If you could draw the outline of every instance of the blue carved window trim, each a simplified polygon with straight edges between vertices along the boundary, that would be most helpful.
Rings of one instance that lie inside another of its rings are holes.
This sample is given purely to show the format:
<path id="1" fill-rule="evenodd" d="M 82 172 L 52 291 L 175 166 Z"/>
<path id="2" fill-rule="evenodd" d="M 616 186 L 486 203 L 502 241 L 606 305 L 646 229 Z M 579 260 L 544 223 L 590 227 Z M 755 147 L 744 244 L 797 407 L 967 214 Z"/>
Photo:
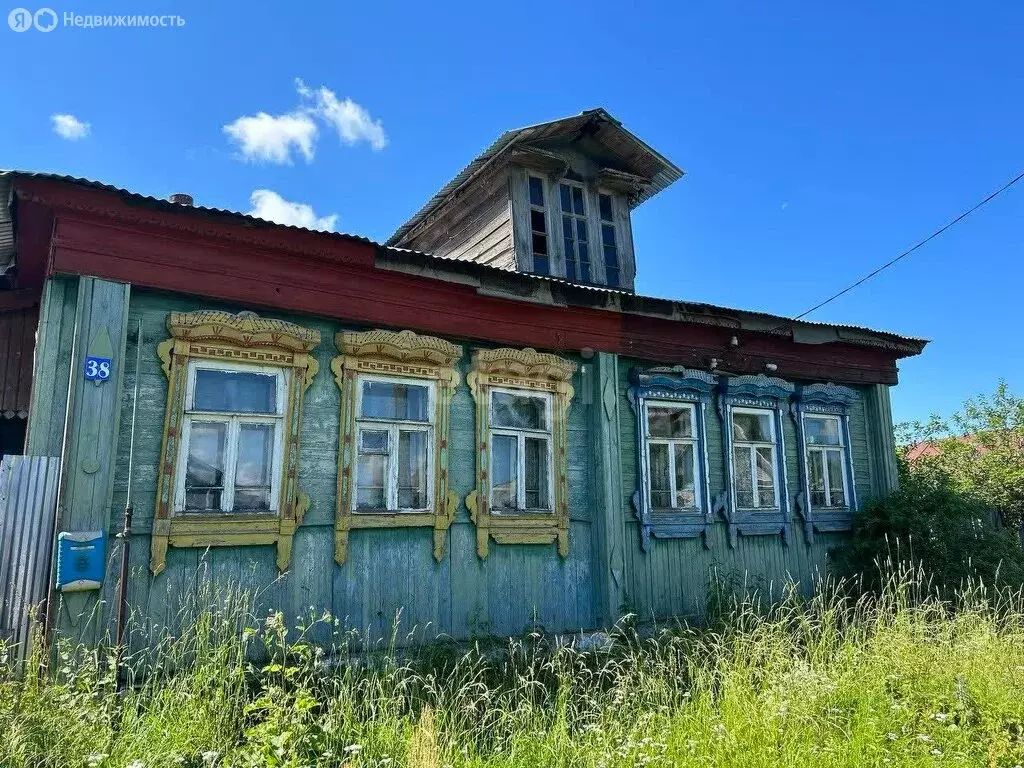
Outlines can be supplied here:
<path id="1" fill-rule="evenodd" d="M 799 456 L 800 489 L 796 499 L 796 513 L 802 519 L 807 543 L 812 543 L 814 532 L 837 532 L 851 530 L 853 514 L 857 507 L 857 499 L 853 464 L 849 417 L 851 408 L 861 400 L 856 391 L 847 387 L 831 384 L 813 384 L 800 387 L 792 404 L 792 412 L 797 424 L 797 444 Z M 809 475 L 804 420 L 806 415 L 829 415 L 839 417 L 843 444 L 845 480 L 847 487 L 847 507 L 813 509 L 810 503 Z"/>
<path id="2" fill-rule="evenodd" d="M 784 542 L 788 543 L 789 527 L 789 510 L 783 417 L 795 388 L 793 384 L 778 378 L 762 375 L 753 376 L 732 376 L 723 378 L 718 403 L 722 426 L 724 464 L 726 476 L 726 492 L 716 500 L 715 510 L 723 515 L 728 523 L 730 545 L 735 547 L 738 535 L 781 535 Z M 732 413 L 734 408 L 751 408 L 771 411 L 774 426 L 776 459 L 775 465 L 777 508 L 749 510 L 738 508 L 734 478 Z"/>
<path id="3" fill-rule="evenodd" d="M 637 486 L 632 497 L 634 512 L 640 524 L 642 549 L 649 552 L 653 538 L 703 538 L 705 546 L 709 546 L 707 531 L 714 520 L 710 492 L 706 430 L 706 412 L 717 382 L 712 374 L 677 366 L 645 370 L 633 369 L 630 374 L 630 385 L 627 394 L 636 418 L 637 432 Z M 695 483 L 697 487 L 698 507 L 692 510 L 652 510 L 650 502 L 650 490 L 647 486 L 648 460 L 646 405 L 659 402 L 689 404 L 693 406 L 696 447 L 696 470 Z"/>

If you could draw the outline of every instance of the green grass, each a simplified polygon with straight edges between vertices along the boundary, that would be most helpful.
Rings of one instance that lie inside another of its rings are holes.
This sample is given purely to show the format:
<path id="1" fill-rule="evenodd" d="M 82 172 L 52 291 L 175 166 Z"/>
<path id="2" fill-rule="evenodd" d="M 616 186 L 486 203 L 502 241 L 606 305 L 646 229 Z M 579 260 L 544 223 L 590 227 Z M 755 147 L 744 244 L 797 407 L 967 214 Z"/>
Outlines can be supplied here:
<path id="1" fill-rule="evenodd" d="M 9 768 L 52 766 L 423 766 L 915 766 L 1016 766 L 1024 762 L 1024 604 L 1021 594 L 995 594 L 975 585 L 950 602 L 927 596 L 919 579 L 895 578 L 880 596 L 850 600 L 832 589 L 766 609 L 753 600 L 738 601 L 712 628 L 663 631 L 648 637 L 621 626 L 608 646 L 588 652 L 533 636 L 495 648 L 427 647 L 408 653 L 355 654 L 329 616 L 319 617 L 288 633 L 280 615 L 255 623 L 232 604 L 200 613 L 174 637 L 164 636 L 155 651 L 127 658 L 128 691 L 118 695 L 109 659 L 101 653 L 60 644 L 47 670 L 37 657 L 18 679 L 0 647 L 0 767 Z M 306 641 L 312 636 L 332 637 L 344 665 Z M 251 663 L 259 652 L 270 662 Z"/>

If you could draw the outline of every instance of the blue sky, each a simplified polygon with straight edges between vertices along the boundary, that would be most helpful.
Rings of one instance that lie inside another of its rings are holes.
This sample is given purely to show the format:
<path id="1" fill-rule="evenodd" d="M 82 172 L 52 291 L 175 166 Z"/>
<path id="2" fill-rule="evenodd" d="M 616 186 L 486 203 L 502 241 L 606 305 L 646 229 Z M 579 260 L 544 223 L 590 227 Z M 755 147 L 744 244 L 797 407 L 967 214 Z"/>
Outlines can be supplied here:
<path id="1" fill-rule="evenodd" d="M 8 63 L 0 128 L 0 167 L 46 170 L 94 178 L 156 196 L 187 190 L 202 205 L 277 214 L 382 240 L 501 131 L 602 106 L 689 174 L 634 213 L 639 292 L 791 315 L 801 312 L 922 238 L 1024 169 L 1024 59 L 1024 3 L 670 3 L 590 2 L 583 13 L 578 3 L 538 2 L 451 4 L 103 2 L 53 7 L 78 14 L 177 14 L 184 27 L 32 30 L 20 34 L 0 26 L 0 50 Z M 933 339 L 923 356 L 903 362 L 893 404 L 897 421 L 949 411 L 970 395 L 993 389 L 1000 376 L 1024 392 L 1024 353 L 1019 335 L 1023 272 L 1024 181 L 950 232 L 856 291 L 815 313 L 810 319 L 870 326 Z"/>

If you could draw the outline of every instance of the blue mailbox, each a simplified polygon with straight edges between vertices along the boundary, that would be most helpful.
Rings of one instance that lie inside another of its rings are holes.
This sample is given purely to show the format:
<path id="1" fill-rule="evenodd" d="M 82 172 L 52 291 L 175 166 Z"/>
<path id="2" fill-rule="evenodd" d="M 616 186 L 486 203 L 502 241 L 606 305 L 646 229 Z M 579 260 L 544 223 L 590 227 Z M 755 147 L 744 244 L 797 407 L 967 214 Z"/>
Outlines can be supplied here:
<path id="1" fill-rule="evenodd" d="M 92 532 L 61 532 L 58 537 L 57 582 L 57 589 L 63 592 L 72 592 L 99 589 L 105 572 L 106 535 L 104 531 Z"/>

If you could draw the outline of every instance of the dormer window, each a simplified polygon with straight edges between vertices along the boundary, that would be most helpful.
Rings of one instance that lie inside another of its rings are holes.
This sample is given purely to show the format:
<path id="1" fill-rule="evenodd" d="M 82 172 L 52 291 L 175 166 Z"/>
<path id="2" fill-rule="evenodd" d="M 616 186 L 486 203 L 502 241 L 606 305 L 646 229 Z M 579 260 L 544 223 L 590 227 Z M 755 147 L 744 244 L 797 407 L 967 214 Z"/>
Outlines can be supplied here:
<path id="1" fill-rule="evenodd" d="M 618 287 L 620 283 L 620 264 L 614 215 L 613 200 L 611 194 L 599 193 L 599 206 L 601 234 L 605 268 L 606 284 L 611 287 Z"/>
<path id="2" fill-rule="evenodd" d="M 533 273 L 546 275 L 550 273 L 550 256 L 546 217 L 546 210 L 544 194 L 544 183 L 541 178 L 534 176 L 529 176 L 529 183 L 531 240 L 531 250 L 533 262 Z"/>
<path id="3" fill-rule="evenodd" d="M 584 189 L 582 185 L 569 180 L 568 177 L 559 184 L 563 231 L 563 237 L 566 273 L 566 279 L 587 283 L 592 282 Z"/>

